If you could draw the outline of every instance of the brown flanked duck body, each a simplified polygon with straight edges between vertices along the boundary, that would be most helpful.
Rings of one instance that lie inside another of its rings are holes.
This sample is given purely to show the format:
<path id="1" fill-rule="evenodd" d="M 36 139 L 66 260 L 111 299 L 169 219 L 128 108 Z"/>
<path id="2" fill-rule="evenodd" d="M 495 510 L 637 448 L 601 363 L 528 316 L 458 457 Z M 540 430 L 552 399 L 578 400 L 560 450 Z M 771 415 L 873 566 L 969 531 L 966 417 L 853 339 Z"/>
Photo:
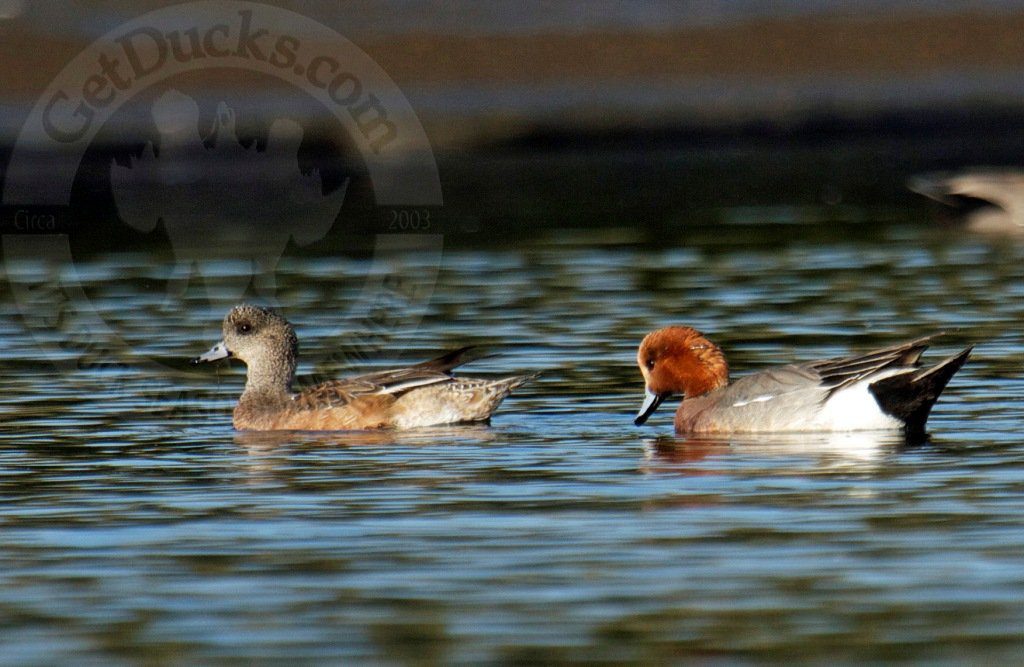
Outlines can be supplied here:
<path id="1" fill-rule="evenodd" d="M 933 335 L 862 354 L 786 365 L 755 373 L 730 383 L 728 367 L 721 349 L 695 329 L 673 325 L 645 336 L 636 358 L 646 384 L 646 398 L 634 423 L 643 424 L 663 400 L 678 393 L 684 397 L 675 415 L 675 430 L 679 433 L 733 433 L 889 430 L 900 429 L 913 435 L 922 434 L 931 409 L 952 376 L 962 367 L 971 351 L 970 347 L 927 367 L 918 362 Z"/>
<path id="2" fill-rule="evenodd" d="M 233 412 L 233 426 L 240 430 L 297 430 L 320 431 L 377 429 L 385 428 L 404 429 L 445 424 L 486 422 L 511 390 L 536 376 L 528 375 L 496 379 L 456 377 L 451 373 L 456 367 L 471 360 L 470 348 L 459 349 L 432 360 L 411 366 L 326 382 L 297 393 L 292 391 L 298 356 L 298 339 L 291 324 L 271 309 L 250 305 L 241 305 L 232 309 L 223 320 L 223 340 L 207 352 L 192 360 L 194 364 L 232 357 L 247 364 L 247 377 L 244 390 Z"/>
<path id="3" fill-rule="evenodd" d="M 1024 235 L 1024 171 L 1006 168 L 977 167 L 954 173 L 934 173 L 915 176 L 908 180 L 907 187 L 912 191 L 930 198 L 946 206 L 955 218 L 955 224 L 970 232 L 1000 236 L 1011 236 Z"/>

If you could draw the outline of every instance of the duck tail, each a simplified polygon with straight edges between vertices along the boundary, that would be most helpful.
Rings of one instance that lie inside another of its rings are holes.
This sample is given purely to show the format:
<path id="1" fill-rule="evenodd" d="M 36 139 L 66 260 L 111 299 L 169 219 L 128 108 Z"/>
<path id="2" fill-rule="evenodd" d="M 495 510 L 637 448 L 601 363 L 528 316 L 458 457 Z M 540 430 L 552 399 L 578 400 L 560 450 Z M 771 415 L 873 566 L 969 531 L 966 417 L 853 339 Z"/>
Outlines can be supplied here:
<path id="1" fill-rule="evenodd" d="M 965 363 L 973 348 L 973 345 L 943 360 L 934 366 L 889 376 L 872 383 L 869 388 L 883 411 L 903 422 L 908 433 L 913 434 L 922 434 L 931 409 L 950 380 Z"/>
<path id="2" fill-rule="evenodd" d="M 518 387 L 539 377 L 541 375 L 540 371 L 525 375 L 513 376 L 496 381 L 496 384 L 502 387 L 508 392 Z"/>
<path id="3" fill-rule="evenodd" d="M 483 380 L 484 387 L 481 396 L 482 400 L 479 407 L 481 416 L 483 421 L 488 421 L 497 408 L 514 389 L 538 377 L 541 373 L 535 373 L 527 375 L 512 376 L 495 380 Z"/>

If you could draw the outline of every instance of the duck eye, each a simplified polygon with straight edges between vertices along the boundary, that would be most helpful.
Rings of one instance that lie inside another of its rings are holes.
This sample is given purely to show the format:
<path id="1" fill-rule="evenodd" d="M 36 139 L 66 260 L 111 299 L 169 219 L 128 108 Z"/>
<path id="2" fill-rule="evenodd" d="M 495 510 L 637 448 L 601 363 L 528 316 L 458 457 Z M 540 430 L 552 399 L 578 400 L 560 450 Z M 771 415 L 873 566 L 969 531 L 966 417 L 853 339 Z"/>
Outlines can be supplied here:
<path id="1" fill-rule="evenodd" d="M 239 324 L 236 328 L 237 333 L 242 335 L 246 335 L 252 332 L 252 325 L 246 322 Z"/>

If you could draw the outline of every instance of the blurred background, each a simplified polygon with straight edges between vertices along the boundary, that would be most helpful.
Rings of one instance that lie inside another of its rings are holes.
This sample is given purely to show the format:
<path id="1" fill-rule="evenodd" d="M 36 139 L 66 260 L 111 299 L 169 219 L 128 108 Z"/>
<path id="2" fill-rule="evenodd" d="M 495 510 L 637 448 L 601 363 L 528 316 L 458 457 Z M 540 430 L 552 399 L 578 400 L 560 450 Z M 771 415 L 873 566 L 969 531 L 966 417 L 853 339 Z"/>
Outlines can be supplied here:
<path id="1" fill-rule="evenodd" d="M 1024 149 L 1024 3 L 1002 0 L 923 2 L 898 8 L 870 0 L 834 0 L 827 2 L 620 1 L 499 3 L 359 0 L 326 6 L 312 2 L 276 3 L 329 26 L 364 50 L 398 85 L 424 126 L 439 163 L 448 233 L 489 230 L 488 241 L 534 226 L 632 226 L 663 232 L 666 225 L 705 223 L 856 221 L 917 217 L 931 210 L 927 202 L 904 189 L 909 175 L 970 165 L 1017 164 Z M 89 43 L 127 20 L 167 3 L 83 0 L 72 5 L 0 0 L 0 165 L 29 110 L 58 72 Z M 303 156 L 346 156 L 345 140 L 302 91 L 229 72 L 183 78 L 174 83 L 196 99 L 207 127 L 225 99 L 237 111 L 240 140 L 258 139 L 275 117 L 286 115 L 304 125 Z M 137 152 L 153 130 L 143 110 L 128 105 L 94 143 L 103 163 L 123 148 Z M 107 210 L 102 173 L 77 201 Z M 358 180 L 345 205 L 358 210 Z M 340 171 L 359 171 L 342 160 Z"/>

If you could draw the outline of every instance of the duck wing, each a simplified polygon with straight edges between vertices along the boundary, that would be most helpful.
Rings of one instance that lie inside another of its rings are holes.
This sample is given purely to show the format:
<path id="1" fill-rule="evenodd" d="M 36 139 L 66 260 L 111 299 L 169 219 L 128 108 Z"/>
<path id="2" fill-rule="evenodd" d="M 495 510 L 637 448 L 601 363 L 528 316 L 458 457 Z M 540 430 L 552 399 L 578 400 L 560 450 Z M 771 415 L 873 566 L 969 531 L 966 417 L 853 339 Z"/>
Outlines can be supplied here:
<path id="1" fill-rule="evenodd" d="M 864 353 L 848 356 L 825 359 L 774 367 L 743 378 L 729 386 L 730 397 L 739 400 L 752 400 L 759 396 L 784 394 L 796 390 L 824 390 L 823 399 L 827 398 L 840 389 L 847 387 L 886 369 L 895 368 L 911 368 L 917 366 L 919 357 L 927 348 L 930 340 L 941 334 L 937 334 Z"/>
<path id="2" fill-rule="evenodd" d="M 792 369 L 805 373 L 827 389 L 829 395 L 887 369 L 915 367 L 919 365 L 919 358 L 927 348 L 931 340 L 943 334 L 939 333 L 861 354 L 808 362 L 794 365 Z"/>
<path id="3" fill-rule="evenodd" d="M 385 370 L 322 383 L 299 393 L 293 398 L 301 409 L 319 409 L 329 407 L 337 407 L 351 403 L 357 399 L 372 396 L 386 396 L 395 397 L 415 388 L 453 381 L 451 371 L 458 366 L 481 357 L 476 347 L 468 346 L 451 351 L 431 360 L 407 367 Z"/>

